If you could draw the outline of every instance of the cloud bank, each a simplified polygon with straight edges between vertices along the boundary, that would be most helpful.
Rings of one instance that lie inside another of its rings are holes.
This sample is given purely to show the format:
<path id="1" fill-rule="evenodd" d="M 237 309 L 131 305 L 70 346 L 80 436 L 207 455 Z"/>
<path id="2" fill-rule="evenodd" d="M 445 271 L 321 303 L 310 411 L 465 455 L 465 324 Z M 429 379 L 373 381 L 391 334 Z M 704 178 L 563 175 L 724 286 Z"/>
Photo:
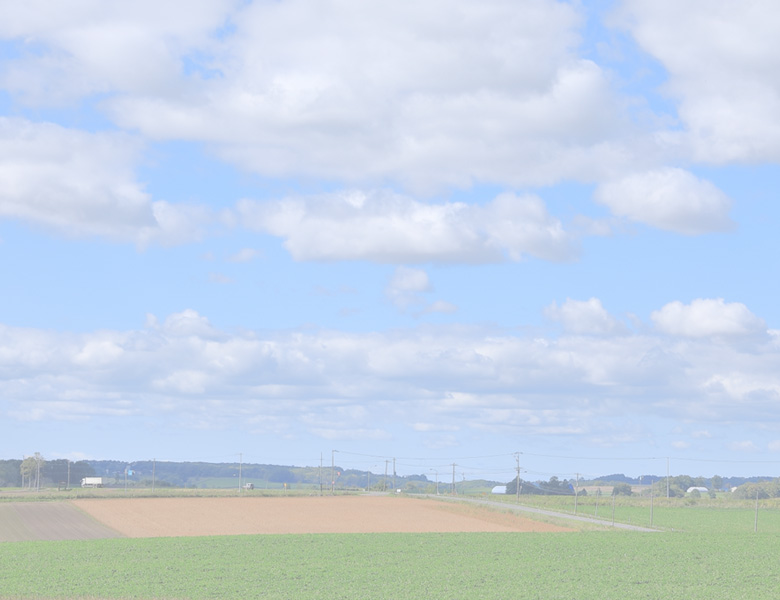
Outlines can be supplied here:
<path id="1" fill-rule="evenodd" d="M 701 319 L 727 316 L 742 323 L 742 329 L 760 324 L 739 306 L 703 299 L 681 309 L 704 315 L 692 329 L 675 330 L 672 316 L 681 308 L 674 302 L 652 316 L 665 336 L 616 331 L 614 319 L 605 314 L 597 299 L 579 303 L 570 300 L 550 312 L 563 319 L 585 314 L 584 329 L 601 334 L 535 338 L 462 327 L 423 328 L 383 333 L 354 334 L 332 331 L 273 333 L 220 331 L 192 309 L 171 315 L 161 323 L 152 318 L 143 330 L 103 331 L 77 335 L 3 326 L 0 330 L 0 389 L 7 400 L 2 418 L 13 420 L 91 419 L 101 415 L 154 415 L 174 419 L 180 428 L 202 427 L 212 414 L 209 427 L 272 428 L 275 433 L 295 436 L 316 435 L 321 423 L 311 423 L 306 416 L 320 411 L 339 416 L 339 428 L 328 428 L 328 436 L 349 435 L 349 430 L 377 430 L 390 437 L 392 426 L 420 430 L 421 423 L 434 423 L 453 431 L 496 429 L 514 433 L 577 432 L 596 440 L 601 434 L 596 422 L 619 401 L 624 412 L 638 417 L 662 413 L 674 420 L 759 422 L 780 398 L 780 387 L 776 367 L 780 354 L 780 337 L 768 331 L 747 345 L 713 344 L 700 334 L 718 330 Z M 423 280 L 411 284 L 414 290 L 425 288 Z M 413 272 L 405 280 L 420 279 Z"/>

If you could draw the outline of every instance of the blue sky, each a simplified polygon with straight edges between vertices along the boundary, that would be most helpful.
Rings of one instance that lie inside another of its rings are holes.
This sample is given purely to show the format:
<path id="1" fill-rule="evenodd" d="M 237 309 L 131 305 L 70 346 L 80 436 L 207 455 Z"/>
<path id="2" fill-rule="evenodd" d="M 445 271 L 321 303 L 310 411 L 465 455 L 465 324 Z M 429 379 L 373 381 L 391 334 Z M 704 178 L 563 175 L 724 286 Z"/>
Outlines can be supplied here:
<path id="1" fill-rule="evenodd" d="M 666 472 L 733 475 L 774 474 L 780 465 L 780 323 L 776 269 L 780 146 L 779 9 L 769 0 L 737 6 L 731 2 L 502 0 L 408 3 L 213 0 L 121 3 L 84 0 L 67 4 L 37 0 L 0 7 L 0 416 L 0 456 L 205 460 L 311 465 L 337 450 L 341 465 L 383 470 L 386 458 L 398 457 L 398 472 L 426 472 L 456 462 L 465 476 L 511 477 L 517 451 L 531 477 Z"/>

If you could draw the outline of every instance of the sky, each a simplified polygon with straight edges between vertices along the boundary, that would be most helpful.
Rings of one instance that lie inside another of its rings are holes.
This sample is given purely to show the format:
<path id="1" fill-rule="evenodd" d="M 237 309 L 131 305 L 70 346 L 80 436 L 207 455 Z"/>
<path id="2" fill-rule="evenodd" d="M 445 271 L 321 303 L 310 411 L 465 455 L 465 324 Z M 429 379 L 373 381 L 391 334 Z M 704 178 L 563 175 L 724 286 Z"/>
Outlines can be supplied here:
<path id="1" fill-rule="evenodd" d="M 236 461 L 304 466 L 325 462 L 382 473 L 393 458 L 399 473 L 440 473 L 457 464 L 458 477 L 510 479 L 519 464 L 528 479 L 610 474 L 777 475 L 780 468 L 780 310 L 777 274 L 780 170 L 780 8 L 774 0 L 570 0 L 448 0 L 373 2 L 358 0 L 71 0 L 0 2 L 0 456 L 82 459 Z"/>

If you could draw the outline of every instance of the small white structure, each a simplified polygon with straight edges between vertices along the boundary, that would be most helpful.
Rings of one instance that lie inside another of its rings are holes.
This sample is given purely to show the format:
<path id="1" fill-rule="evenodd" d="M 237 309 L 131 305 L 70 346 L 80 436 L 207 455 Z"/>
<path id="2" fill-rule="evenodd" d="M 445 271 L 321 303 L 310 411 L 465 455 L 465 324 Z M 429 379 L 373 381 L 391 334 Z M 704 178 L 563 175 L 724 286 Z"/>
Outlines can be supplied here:
<path id="1" fill-rule="evenodd" d="M 688 494 L 692 493 L 693 491 L 697 491 L 703 494 L 708 493 L 708 488 L 699 486 L 692 486 L 687 489 L 686 492 Z"/>
<path id="2" fill-rule="evenodd" d="M 503 485 L 505 486 L 496 486 L 492 488 L 491 493 L 494 494 L 506 494 L 507 492 L 507 486 Z"/>
<path id="3" fill-rule="evenodd" d="M 81 487 L 103 487 L 104 483 L 104 479 L 101 477 L 86 477 L 81 479 Z"/>

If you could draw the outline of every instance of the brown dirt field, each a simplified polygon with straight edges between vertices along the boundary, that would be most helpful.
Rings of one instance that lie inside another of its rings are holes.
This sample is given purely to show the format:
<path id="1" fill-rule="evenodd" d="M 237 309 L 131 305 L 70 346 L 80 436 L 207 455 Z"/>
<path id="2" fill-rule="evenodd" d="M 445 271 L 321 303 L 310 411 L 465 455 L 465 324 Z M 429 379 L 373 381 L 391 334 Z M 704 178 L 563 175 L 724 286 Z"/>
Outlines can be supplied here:
<path id="1" fill-rule="evenodd" d="M 12 502 L 8 503 L 0 503 L 0 542 L 43 540 L 80 540 L 122 537 L 120 533 L 111 529 L 69 503 L 63 502 Z"/>
<path id="2" fill-rule="evenodd" d="M 262 534 L 416 532 L 499 532 L 572 531 L 565 528 L 476 506 L 446 502 L 395 497 L 370 497 L 364 496 L 326 497 L 197 498 L 86 499 L 74 500 L 73 504 L 107 526 L 129 537 L 155 537 Z"/>

